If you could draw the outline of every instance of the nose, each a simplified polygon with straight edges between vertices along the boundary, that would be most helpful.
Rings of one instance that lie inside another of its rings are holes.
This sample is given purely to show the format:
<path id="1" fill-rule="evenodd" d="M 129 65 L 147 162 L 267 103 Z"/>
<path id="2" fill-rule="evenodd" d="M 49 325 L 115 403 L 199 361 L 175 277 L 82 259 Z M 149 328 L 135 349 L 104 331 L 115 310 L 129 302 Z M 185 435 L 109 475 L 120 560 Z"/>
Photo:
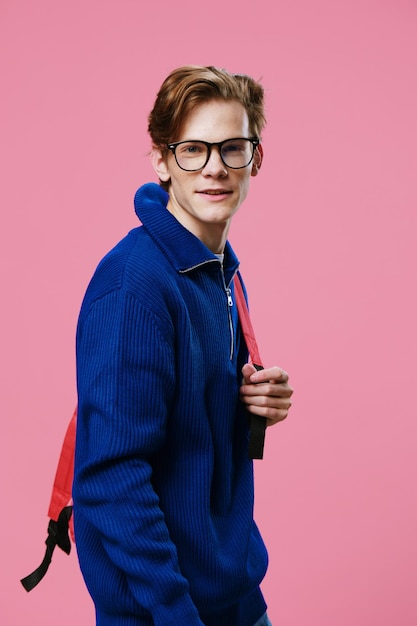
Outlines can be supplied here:
<path id="1" fill-rule="evenodd" d="M 202 170 L 202 174 L 206 176 L 211 176 L 215 177 L 226 176 L 228 173 L 227 167 L 226 167 L 221 158 L 220 153 L 219 146 L 212 146 L 209 158 L 206 164 Z"/>

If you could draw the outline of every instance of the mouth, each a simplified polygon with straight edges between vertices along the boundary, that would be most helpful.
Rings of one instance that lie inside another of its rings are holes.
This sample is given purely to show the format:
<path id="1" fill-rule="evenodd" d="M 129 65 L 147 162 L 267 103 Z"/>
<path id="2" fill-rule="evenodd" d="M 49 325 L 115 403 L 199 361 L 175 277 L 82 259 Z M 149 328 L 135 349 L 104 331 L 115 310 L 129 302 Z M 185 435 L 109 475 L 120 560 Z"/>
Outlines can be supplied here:
<path id="1" fill-rule="evenodd" d="M 228 190 L 222 189 L 208 189 L 197 192 L 200 194 L 212 196 L 225 196 L 231 194 L 232 192 Z"/>

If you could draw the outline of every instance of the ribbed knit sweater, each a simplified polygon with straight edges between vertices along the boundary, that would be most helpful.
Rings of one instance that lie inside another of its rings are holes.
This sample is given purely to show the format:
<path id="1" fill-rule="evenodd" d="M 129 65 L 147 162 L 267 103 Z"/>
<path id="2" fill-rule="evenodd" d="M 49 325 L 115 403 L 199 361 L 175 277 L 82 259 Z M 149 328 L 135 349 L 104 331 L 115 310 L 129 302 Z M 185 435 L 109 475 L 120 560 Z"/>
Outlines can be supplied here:
<path id="1" fill-rule="evenodd" d="M 135 197 L 135 210 L 142 224 L 130 232 L 100 263 L 90 283 L 81 308 L 77 332 L 78 421 L 73 495 L 76 544 L 82 572 L 96 608 L 97 626 L 252 626 L 267 609 L 259 588 L 267 567 L 267 552 L 253 519 L 253 464 L 248 458 L 248 420 L 238 396 L 242 367 L 248 356 L 239 326 L 232 281 L 239 264 L 230 244 L 226 243 L 224 264 L 197 238 L 183 227 L 166 208 L 168 196 L 159 186 L 151 182 L 139 189 Z"/>

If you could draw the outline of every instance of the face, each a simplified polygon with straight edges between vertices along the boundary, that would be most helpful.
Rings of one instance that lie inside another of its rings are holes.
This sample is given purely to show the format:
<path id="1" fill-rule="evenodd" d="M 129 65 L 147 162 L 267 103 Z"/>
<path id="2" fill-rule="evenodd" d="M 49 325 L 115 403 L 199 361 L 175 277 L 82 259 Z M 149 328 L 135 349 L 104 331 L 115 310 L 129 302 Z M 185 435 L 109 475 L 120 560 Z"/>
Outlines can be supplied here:
<path id="1" fill-rule="evenodd" d="M 179 222 L 200 239 L 214 252 L 222 252 L 232 218 L 246 197 L 249 189 L 250 177 L 257 175 L 262 159 L 262 148 L 258 145 L 252 162 L 245 168 L 236 170 L 226 167 L 223 163 L 217 148 L 212 148 L 210 158 L 204 168 L 196 172 L 188 172 L 181 169 L 177 164 L 174 156 L 170 151 L 165 159 L 159 151 L 154 150 L 152 159 L 155 171 L 161 180 L 169 183 L 169 195 L 168 210 L 177 218 Z M 251 138 L 247 113 L 242 104 L 237 101 L 212 100 L 202 104 L 195 108 L 185 121 L 179 136 L 174 141 L 200 140 L 212 143 L 238 137 Z"/>

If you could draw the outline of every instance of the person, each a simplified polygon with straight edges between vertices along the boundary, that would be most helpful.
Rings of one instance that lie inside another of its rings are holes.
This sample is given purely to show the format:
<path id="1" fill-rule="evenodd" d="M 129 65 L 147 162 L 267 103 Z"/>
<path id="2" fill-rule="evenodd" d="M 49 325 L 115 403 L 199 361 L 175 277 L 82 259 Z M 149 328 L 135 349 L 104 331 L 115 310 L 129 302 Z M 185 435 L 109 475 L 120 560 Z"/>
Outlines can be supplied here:
<path id="1" fill-rule="evenodd" d="M 252 78 L 214 67 L 186 66 L 174 70 L 162 84 L 149 117 L 152 163 L 159 181 L 145 184 L 135 194 L 135 209 L 140 223 L 101 260 L 84 296 L 77 329 L 77 367 L 78 413 L 73 494 L 75 535 L 79 561 L 86 584 L 94 602 L 97 626 L 248 626 L 270 624 L 260 586 L 267 569 L 267 551 L 253 518 L 253 461 L 248 458 L 248 413 L 266 417 L 269 427 L 287 417 L 292 393 L 287 373 L 276 365 L 257 372 L 250 362 L 238 319 L 232 280 L 240 264 L 227 238 L 231 220 L 247 196 L 251 177 L 258 174 L 264 158 L 260 135 L 264 126 L 264 88 Z"/>

